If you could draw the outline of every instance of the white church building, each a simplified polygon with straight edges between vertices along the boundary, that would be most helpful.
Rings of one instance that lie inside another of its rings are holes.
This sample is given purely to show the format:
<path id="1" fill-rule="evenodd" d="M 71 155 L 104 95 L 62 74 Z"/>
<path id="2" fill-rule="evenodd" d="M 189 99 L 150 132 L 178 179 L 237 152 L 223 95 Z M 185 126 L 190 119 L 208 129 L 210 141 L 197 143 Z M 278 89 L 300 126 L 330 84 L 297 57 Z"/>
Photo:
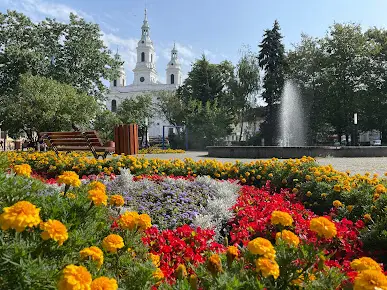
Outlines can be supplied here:
<path id="1" fill-rule="evenodd" d="M 135 68 L 133 69 L 134 75 L 133 83 L 127 86 L 125 70 L 123 66 L 120 69 L 120 75 L 118 79 L 111 82 L 109 92 L 106 96 L 106 106 L 111 112 L 116 112 L 118 107 L 123 100 L 134 98 L 139 95 L 146 94 L 152 95 L 154 102 L 156 102 L 157 96 L 157 92 L 164 91 L 174 91 L 182 84 L 182 78 L 181 67 L 177 55 L 177 51 L 175 45 L 171 51 L 171 58 L 166 69 L 166 77 L 167 83 L 163 84 L 158 80 L 158 76 L 156 68 L 156 55 L 153 43 L 150 37 L 150 27 L 147 18 L 147 12 L 145 9 L 145 17 L 141 28 L 142 34 L 137 46 L 137 60 Z M 151 120 L 149 120 L 149 126 L 148 131 L 149 137 L 161 137 L 163 134 L 163 127 L 170 124 L 160 116 L 156 116 Z M 165 132 L 166 136 L 169 133 Z"/>

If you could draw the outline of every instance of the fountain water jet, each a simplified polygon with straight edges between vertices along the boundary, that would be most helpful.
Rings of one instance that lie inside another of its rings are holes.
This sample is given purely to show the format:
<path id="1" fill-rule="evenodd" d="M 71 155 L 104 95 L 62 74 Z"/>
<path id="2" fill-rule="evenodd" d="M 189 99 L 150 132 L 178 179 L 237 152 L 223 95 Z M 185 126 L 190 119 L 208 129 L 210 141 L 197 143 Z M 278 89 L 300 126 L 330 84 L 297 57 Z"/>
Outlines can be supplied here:
<path id="1" fill-rule="evenodd" d="M 286 79 L 282 96 L 280 112 L 280 142 L 279 146 L 287 147 L 292 146 L 306 146 L 305 129 L 305 124 L 303 111 L 300 95 L 297 87 L 291 80 L 287 80 Z"/>

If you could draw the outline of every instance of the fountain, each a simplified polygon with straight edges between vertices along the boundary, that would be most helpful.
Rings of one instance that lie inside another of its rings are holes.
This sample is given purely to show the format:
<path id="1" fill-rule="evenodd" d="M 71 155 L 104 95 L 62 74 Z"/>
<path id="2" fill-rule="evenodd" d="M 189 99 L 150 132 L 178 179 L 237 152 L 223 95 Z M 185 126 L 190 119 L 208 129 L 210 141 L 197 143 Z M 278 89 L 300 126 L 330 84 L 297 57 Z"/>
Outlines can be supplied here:
<path id="1" fill-rule="evenodd" d="M 279 145 L 283 147 L 298 146 L 306 146 L 305 137 L 305 132 L 304 109 L 303 111 L 300 95 L 297 86 L 290 80 L 286 80 L 283 91 L 282 96 L 280 115 L 280 140 Z"/>
<path id="2" fill-rule="evenodd" d="M 278 157 L 279 158 L 299 158 L 303 156 L 322 157 L 328 156 L 335 157 L 378 157 L 387 156 L 387 146 L 345 146 L 341 147 L 331 146 L 306 146 L 306 124 L 304 118 L 304 110 L 301 101 L 300 95 L 297 86 L 290 80 L 286 80 L 284 87 L 280 109 L 280 117 L 278 121 L 280 126 L 280 131 L 279 146 L 208 146 L 208 156 L 212 157 L 231 158 L 246 158 L 253 159 Z"/>

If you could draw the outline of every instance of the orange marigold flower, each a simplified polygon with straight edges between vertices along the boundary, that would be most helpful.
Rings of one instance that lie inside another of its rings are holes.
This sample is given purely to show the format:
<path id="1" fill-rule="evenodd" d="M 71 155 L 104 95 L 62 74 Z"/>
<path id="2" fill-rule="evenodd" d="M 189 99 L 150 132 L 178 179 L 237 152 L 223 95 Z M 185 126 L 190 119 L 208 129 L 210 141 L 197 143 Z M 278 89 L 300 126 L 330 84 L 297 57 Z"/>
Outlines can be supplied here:
<path id="1" fill-rule="evenodd" d="M 312 192 L 311 191 L 307 191 L 306 196 L 308 197 L 312 196 Z"/>
<path id="2" fill-rule="evenodd" d="M 336 208 L 344 206 L 343 205 L 339 200 L 335 200 L 334 202 L 333 200 L 333 206 Z"/>
<path id="3" fill-rule="evenodd" d="M 268 258 L 273 259 L 275 256 L 276 251 L 275 250 L 273 246 L 269 240 L 259 237 L 252 240 L 248 243 L 247 248 L 252 254 L 255 254 L 262 255 Z"/>
<path id="4" fill-rule="evenodd" d="M 102 205 L 102 204 L 106 206 L 107 204 L 108 197 L 106 194 L 106 193 L 99 189 L 92 189 L 88 191 L 88 199 L 89 199 L 97 206 Z"/>
<path id="5" fill-rule="evenodd" d="M 103 239 L 102 243 L 102 247 L 108 252 L 112 253 L 116 253 L 118 249 L 120 249 L 124 247 L 124 243 L 122 237 L 118 235 L 114 234 L 111 234 L 109 235 Z"/>
<path id="6" fill-rule="evenodd" d="M 335 184 L 333 190 L 337 192 L 340 192 L 341 190 L 341 186 L 339 184 Z"/>
<path id="7" fill-rule="evenodd" d="M 380 271 L 376 270 L 363 270 L 365 271 L 361 271 L 355 279 L 354 284 L 354 290 L 372 290 L 381 289 L 379 290 L 387 289 L 387 279 L 385 275 Z"/>
<path id="8" fill-rule="evenodd" d="M 61 278 L 58 284 L 58 289 L 61 290 L 90 290 L 91 288 L 92 277 L 91 275 L 85 267 L 81 266 L 71 265 L 67 265 L 69 266 L 66 266 L 62 273 L 62 274 Z"/>
<path id="9" fill-rule="evenodd" d="M 353 210 L 354 206 L 352 205 L 348 205 L 347 208 L 348 212 L 351 212 Z"/>
<path id="10" fill-rule="evenodd" d="M 124 205 L 125 203 L 124 198 L 120 195 L 112 195 L 110 198 L 109 204 L 113 206 L 115 206 L 119 207 Z"/>
<path id="11" fill-rule="evenodd" d="M 207 267 L 210 272 L 214 275 L 215 275 L 218 273 L 222 272 L 222 265 L 221 260 L 219 255 L 215 254 L 213 254 L 208 260 L 208 262 Z"/>
<path id="12" fill-rule="evenodd" d="M 151 221 L 151 219 L 149 215 L 147 214 L 140 214 L 138 218 L 138 225 L 140 230 L 145 230 L 151 227 L 152 226 Z"/>
<path id="13" fill-rule="evenodd" d="M 92 188 L 90 189 L 95 189 L 103 191 L 105 194 L 106 192 L 106 186 L 101 182 L 97 181 L 93 181 L 88 185 Z"/>
<path id="14" fill-rule="evenodd" d="M 371 258 L 367 257 L 362 257 L 358 259 L 354 259 L 350 264 L 350 265 L 352 269 L 357 271 L 370 270 L 375 270 L 382 271 L 382 269 L 380 265 L 375 261 Z"/>
<path id="15" fill-rule="evenodd" d="M 371 221 L 372 219 L 371 215 L 370 214 L 366 214 L 365 213 L 364 218 L 366 221 Z"/>
<path id="16" fill-rule="evenodd" d="M 16 174 L 17 175 L 21 176 L 30 177 L 30 176 L 32 172 L 31 166 L 28 164 L 24 164 L 20 165 L 15 165 L 14 168 L 13 168 Z"/>
<path id="17" fill-rule="evenodd" d="M 68 186 L 79 187 L 81 184 L 78 174 L 73 171 L 66 171 L 61 175 L 59 175 L 57 180 L 58 184 L 64 184 Z"/>
<path id="18" fill-rule="evenodd" d="M 320 236 L 322 236 L 326 238 L 332 238 L 336 236 L 337 232 L 335 224 L 326 218 L 324 217 L 319 217 L 311 219 L 310 224 L 310 229 L 315 232 Z"/>
<path id="19" fill-rule="evenodd" d="M 149 257 L 154 265 L 156 267 L 160 267 L 160 257 L 161 256 L 157 255 L 151 253 L 150 252 Z"/>
<path id="20" fill-rule="evenodd" d="M 264 257 L 260 257 L 255 261 L 256 265 L 257 271 L 262 273 L 262 276 L 264 277 L 273 276 L 275 280 L 276 279 L 278 278 L 280 273 L 279 266 L 276 261 Z"/>
<path id="21" fill-rule="evenodd" d="M 387 191 L 386 187 L 382 184 L 378 184 L 375 188 L 375 193 L 382 194 L 387 192 Z"/>
<path id="22" fill-rule="evenodd" d="M 291 226 L 293 222 L 293 219 L 289 213 L 281 211 L 273 211 L 271 217 L 271 223 L 275 225 L 279 224 L 285 226 Z"/>
<path id="23" fill-rule="evenodd" d="M 103 253 L 101 249 L 95 246 L 91 246 L 91 247 L 84 248 L 84 249 L 80 251 L 80 255 L 81 259 L 85 259 L 90 257 L 91 259 L 97 263 L 99 269 L 102 266 L 104 259 Z"/>
<path id="24" fill-rule="evenodd" d="M 178 279 L 185 279 L 183 278 L 187 277 L 187 270 L 184 264 L 179 264 L 175 271 L 175 277 Z"/>
<path id="25" fill-rule="evenodd" d="M 237 247 L 233 246 L 229 246 L 227 249 L 226 253 L 227 261 L 228 266 L 231 266 L 232 262 L 238 257 L 239 253 Z"/>
<path id="26" fill-rule="evenodd" d="M 112 278 L 110 279 L 107 277 L 102 276 L 102 277 L 97 278 L 91 282 L 91 290 L 116 290 L 118 289 L 118 285 L 116 280 Z"/>
<path id="27" fill-rule="evenodd" d="M 40 223 L 40 228 L 44 231 L 41 233 L 41 237 L 44 241 L 45 240 L 51 239 L 59 243 L 58 244 L 58 245 L 62 245 L 68 238 L 68 234 L 66 226 L 64 224 L 57 220 L 53 220 L 49 219 L 48 221 L 41 224 Z"/>
<path id="28" fill-rule="evenodd" d="M 153 273 L 153 278 L 158 281 L 163 280 L 165 276 L 164 275 L 164 274 L 160 268 L 157 268 Z"/>
<path id="29" fill-rule="evenodd" d="M 136 229 L 138 224 L 139 214 L 136 212 L 130 212 L 128 211 L 121 215 L 118 221 L 119 224 L 122 229 L 133 230 L 135 230 Z"/>
<path id="30" fill-rule="evenodd" d="M 0 216 L 0 225 L 2 230 L 8 230 L 9 228 L 14 229 L 18 232 L 24 231 L 26 227 L 33 227 L 39 225 L 41 221 L 39 214 L 41 210 L 31 203 L 27 201 L 20 201 L 9 207 L 4 207 L 3 212 Z"/>
<path id="31" fill-rule="evenodd" d="M 299 237 L 292 232 L 287 230 L 283 230 L 282 232 L 278 232 L 276 235 L 276 242 L 279 243 L 279 240 L 282 240 L 288 244 L 292 246 L 296 247 L 299 245 L 300 241 Z"/>

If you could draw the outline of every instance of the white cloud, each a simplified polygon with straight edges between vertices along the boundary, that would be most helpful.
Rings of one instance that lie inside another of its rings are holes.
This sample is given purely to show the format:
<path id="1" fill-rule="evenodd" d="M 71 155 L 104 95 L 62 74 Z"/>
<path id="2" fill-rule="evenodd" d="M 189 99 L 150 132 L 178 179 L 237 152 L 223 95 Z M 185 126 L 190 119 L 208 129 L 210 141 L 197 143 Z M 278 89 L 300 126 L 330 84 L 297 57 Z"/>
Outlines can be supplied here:
<path id="1" fill-rule="evenodd" d="M 66 5 L 42 0 L 15 0 L 11 1 L 7 0 L 0 0 L 3 3 L 7 4 L 11 9 L 15 9 L 26 14 L 31 17 L 34 21 L 47 17 L 54 18 L 60 21 L 67 21 L 69 18 L 69 14 L 72 13 L 84 18 L 91 20 L 94 18 L 92 16 L 80 10 L 76 10 Z"/>
<path id="2" fill-rule="evenodd" d="M 132 38 L 122 38 L 114 34 L 110 33 L 103 33 L 102 38 L 106 46 L 108 46 L 114 52 L 118 47 L 118 52 L 121 56 L 124 61 L 125 61 L 124 66 L 126 70 L 127 77 L 131 75 L 131 70 L 135 67 L 137 59 L 137 54 L 136 50 L 138 39 Z"/>

